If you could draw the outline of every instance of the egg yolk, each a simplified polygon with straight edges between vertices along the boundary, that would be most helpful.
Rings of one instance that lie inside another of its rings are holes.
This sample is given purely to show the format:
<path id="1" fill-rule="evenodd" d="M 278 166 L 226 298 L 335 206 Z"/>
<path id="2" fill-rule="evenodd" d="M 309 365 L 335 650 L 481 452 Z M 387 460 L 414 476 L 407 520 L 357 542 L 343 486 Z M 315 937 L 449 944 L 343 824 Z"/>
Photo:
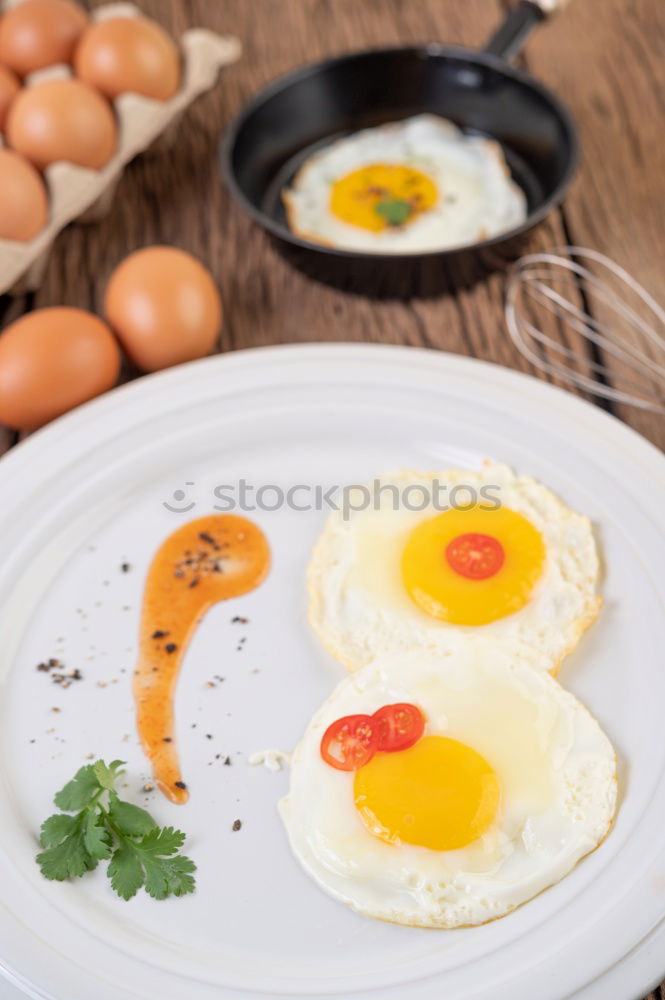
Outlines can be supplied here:
<path id="1" fill-rule="evenodd" d="M 542 536 L 524 516 L 506 507 L 486 510 L 475 507 L 468 510 L 451 509 L 421 523 L 410 533 L 402 555 L 401 570 L 403 583 L 412 600 L 428 615 L 452 624 L 465 625 L 480 625 L 489 623 L 518 611 L 526 605 L 544 567 L 546 552 Z"/>
<path id="2" fill-rule="evenodd" d="M 438 192 L 435 184 L 427 175 L 415 168 L 404 165 L 373 164 L 362 167 L 339 179 L 333 184 L 330 203 L 331 212 L 343 222 L 378 233 L 389 227 L 400 227 L 413 221 L 415 217 L 432 208 L 438 199 Z"/>
<path id="3" fill-rule="evenodd" d="M 355 804 L 365 825 L 372 834 L 391 844 L 406 843 L 441 851 L 461 848 L 478 839 L 491 825 L 499 807 L 500 791 L 497 776 L 485 758 L 468 746 L 456 740 L 440 736 L 430 736 L 422 739 L 410 749 L 392 753 L 377 753 L 371 761 L 356 772 L 354 783 Z"/>

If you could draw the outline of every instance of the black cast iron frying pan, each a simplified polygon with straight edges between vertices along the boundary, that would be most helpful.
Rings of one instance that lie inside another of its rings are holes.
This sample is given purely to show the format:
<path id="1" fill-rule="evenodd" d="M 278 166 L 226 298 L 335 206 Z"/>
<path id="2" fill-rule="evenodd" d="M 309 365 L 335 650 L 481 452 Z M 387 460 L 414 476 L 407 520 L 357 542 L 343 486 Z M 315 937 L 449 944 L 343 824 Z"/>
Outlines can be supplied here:
<path id="1" fill-rule="evenodd" d="M 223 171 L 228 186 L 240 205 L 275 239 L 280 250 L 308 275 L 346 290 L 384 297 L 438 294 L 472 282 L 519 253 L 520 238 L 564 198 L 579 159 L 576 130 L 569 112 L 548 89 L 507 61 L 518 53 L 531 30 L 562 2 L 557 0 L 521 0 L 482 52 L 436 44 L 362 51 L 307 66 L 271 84 L 246 105 L 224 135 L 221 153 Z M 489 136 L 501 142 L 511 173 L 528 197 L 528 218 L 519 228 L 472 246 L 435 252 L 389 255 L 345 250 L 317 245 L 290 232 L 280 194 L 313 151 L 343 134 L 428 111 L 450 119 L 467 132 Z"/>

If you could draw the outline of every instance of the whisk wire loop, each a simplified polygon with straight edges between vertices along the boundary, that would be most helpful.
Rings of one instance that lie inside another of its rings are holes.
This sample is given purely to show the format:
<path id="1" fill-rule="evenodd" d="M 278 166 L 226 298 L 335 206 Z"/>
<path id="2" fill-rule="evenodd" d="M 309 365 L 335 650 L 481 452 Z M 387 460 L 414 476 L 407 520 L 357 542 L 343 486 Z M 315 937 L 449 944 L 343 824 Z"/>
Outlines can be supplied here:
<path id="1" fill-rule="evenodd" d="M 505 314 L 509 334 L 520 353 L 538 369 L 571 385 L 601 397 L 649 411 L 665 413 L 665 311 L 645 289 L 621 266 L 597 251 L 569 245 L 547 253 L 534 253 L 521 258 L 513 267 L 507 286 Z M 534 304 L 543 308 L 559 322 L 590 342 L 596 349 L 582 353 L 553 338 L 537 326 L 526 315 L 527 304 L 532 316 Z M 643 380 L 619 374 L 602 362 L 602 352 L 612 356 Z M 572 278 L 579 290 L 582 307 L 571 300 L 562 286 Z M 649 322 L 622 296 L 630 291 L 650 315 Z M 611 318 L 600 319 L 589 312 L 590 307 L 601 304 Z M 588 267 L 589 262 L 610 273 L 602 278 Z"/>

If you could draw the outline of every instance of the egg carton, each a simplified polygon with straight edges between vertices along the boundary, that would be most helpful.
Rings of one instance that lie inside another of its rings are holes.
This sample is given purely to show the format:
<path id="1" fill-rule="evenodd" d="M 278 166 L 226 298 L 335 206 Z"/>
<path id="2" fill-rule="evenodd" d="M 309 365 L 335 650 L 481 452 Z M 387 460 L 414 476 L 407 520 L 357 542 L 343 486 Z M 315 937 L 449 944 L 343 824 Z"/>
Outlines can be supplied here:
<path id="1" fill-rule="evenodd" d="M 61 230 L 74 220 L 85 222 L 97 221 L 110 212 L 118 183 L 125 167 L 132 159 L 152 146 L 156 148 L 173 143 L 181 115 L 195 99 L 214 85 L 222 68 L 237 61 L 241 53 L 240 41 L 232 36 L 222 36 L 205 29 L 190 29 L 180 36 L 179 44 L 182 55 L 182 83 L 179 91 L 169 101 L 159 101 L 132 93 L 123 94 L 113 102 L 118 128 L 118 149 L 102 170 L 93 170 L 62 161 L 49 165 L 43 173 L 49 194 L 50 214 L 45 228 L 28 243 L 0 239 L 0 294 L 19 294 L 37 289 L 42 282 L 55 239 Z M 121 16 L 139 17 L 142 13 L 134 4 L 116 3 L 97 8 L 91 15 L 92 20 L 99 21 Z M 73 73 L 71 66 L 57 65 L 30 75 L 25 82 L 26 87 L 45 80 L 71 77 Z M 15 5 L 16 0 L 10 0 L 3 5 L 5 9 Z"/>

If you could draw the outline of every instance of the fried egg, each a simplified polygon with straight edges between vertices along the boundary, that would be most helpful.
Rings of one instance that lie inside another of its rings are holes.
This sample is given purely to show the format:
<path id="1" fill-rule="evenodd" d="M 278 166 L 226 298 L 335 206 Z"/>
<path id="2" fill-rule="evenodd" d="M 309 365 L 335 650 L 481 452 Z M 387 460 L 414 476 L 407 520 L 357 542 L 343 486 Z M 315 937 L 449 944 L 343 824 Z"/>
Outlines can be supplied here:
<path id="1" fill-rule="evenodd" d="M 424 114 L 406 120 L 370 128 L 335 141 L 308 158 L 282 195 L 290 228 L 296 234 L 316 243 L 353 250 L 386 253 L 411 253 L 441 250 L 475 243 L 500 234 L 520 225 L 527 217 L 527 203 L 523 192 L 511 177 L 500 145 L 491 139 L 463 134 L 453 123 L 433 115 Z"/>
<path id="2" fill-rule="evenodd" d="M 289 793 L 279 807 L 295 857 L 323 890 L 365 915 L 406 925 L 446 928 L 480 924 L 504 915 L 559 881 L 606 837 L 613 818 L 617 795 L 615 754 L 609 740 L 583 705 L 540 668 L 513 660 L 492 643 L 481 640 L 445 657 L 426 650 L 389 654 L 345 679 L 314 716 L 292 758 Z M 408 749 L 378 754 L 354 772 L 338 770 L 323 761 L 319 747 L 328 726 L 345 715 L 371 714 L 386 704 L 406 702 L 419 707 L 427 723 L 421 739 Z"/>
<path id="3" fill-rule="evenodd" d="M 542 662 L 554 673 L 598 615 L 602 598 L 595 592 L 600 566 L 590 519 L 571 511 L 538 481 L 526 476 L 517 476 L 505 465 L 486 462 L 480 471 L 401 472 L 348 491 L 346 511 L 343 506 L 331 515 L 314 549 L 308 573 L 310 623 L 328 650 L 350 669 L 358 669 L 383 652 L 425 648 L 443 652 L 460 649 L 471 636 L 491 637 L 497 646 L 518 655 L 535 650 L 543 654 Z"/>

